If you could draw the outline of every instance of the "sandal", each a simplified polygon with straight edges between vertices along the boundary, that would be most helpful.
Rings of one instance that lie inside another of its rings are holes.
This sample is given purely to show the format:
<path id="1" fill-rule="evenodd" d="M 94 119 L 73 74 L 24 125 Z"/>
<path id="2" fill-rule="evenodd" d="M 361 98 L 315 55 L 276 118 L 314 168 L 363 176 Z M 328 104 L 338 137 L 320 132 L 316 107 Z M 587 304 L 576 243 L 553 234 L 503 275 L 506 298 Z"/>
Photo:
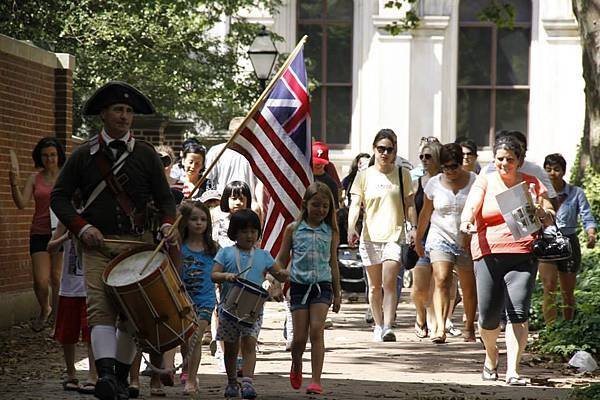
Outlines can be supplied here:
<path id="1" fill-rule="evenodd" d="M 420 326 L 416 321 L 414 326 L 415 328 L 415 335 L 419 338 L 424 338 L 428 337 L 429 334 L 427 324 L 425 324 L 422 326 Z"/>
<path id="2" fill-rule="evenodd" d="M 151 396 L 160 397 L 166 397 L 166 392 L 161 388 L 151 388 L 150 390 L 150 394 Z"/>
<path id="3" fill-rule="evenodd" d="M 510 386 L 525 386 L 527 385 L 527 381 L 523 378 L 518 376 L 511 376 L 506 378 L 506 384 Z"/>
<path id="4" fill-rule="evenodd" d="M 94 394 L 95 390 L 95 384 L 96 383 L 87 381 L 88 382 L 83 383 L 79 389 L 78 392 L 81 394 Z"/>
<path id="5" fill-rule="evenodd" d="M 498 378 L 497 368 L 493 369 L 490 369 L 484 364 L 482 375 L 482 380 L 487 381 L 496 381 Z"/>
<path id="6" fill-rule="evenodd" d="M 442 344 L 446 343 L 446 335 L 445 333 L 440 336 L 436 336 L 432 337 L 431 341 L 436 344 Z"/>
<path id="7" fill-rule="evenodd" d="M 79 391 L 80 389 L 79 383 L 78 379 L 74 378 L 70 379 L 67 379 L 62 382 L 62 386 L 64 391 Z"/>
<path id="8" fill-rule="evenodd" d="M 323 390 L 321 386 L 317 384 L 313 383 L 312 383 L 308 385 L 306 391 L 307 394 L 322 394 L 323 392 Z"/>

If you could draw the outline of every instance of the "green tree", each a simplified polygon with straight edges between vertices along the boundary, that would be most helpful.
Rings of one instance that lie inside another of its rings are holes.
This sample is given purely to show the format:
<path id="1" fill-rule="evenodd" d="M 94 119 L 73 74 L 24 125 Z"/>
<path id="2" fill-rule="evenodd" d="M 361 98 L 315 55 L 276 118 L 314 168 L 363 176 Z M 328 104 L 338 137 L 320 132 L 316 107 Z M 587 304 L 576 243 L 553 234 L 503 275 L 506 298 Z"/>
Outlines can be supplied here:
<path id="1" fill-rule="evenodd" d="M 77 57 L 74 73 L 74 125 L 77 129 L 83 122 L 79 113 L 82 103 L 97 87 L 110 80 L 125 80 L 149 95 L 156 106 L 158 112 L 172 117 L 191 118 L 211 128 L 224 128 L 231 117 L 245 113 L 260 89 L 254 77 L 243 71 L 239 64 L 239 59 L 246 56 L 244 52 L 260 27 L 235 16 L 242 8 L 259 5 L 275 12 L 280 0 L 214 0 L 103 0 L 21 1 L 13 0 L 0 3 L 0 33 L 22 40 L 28 40 L 51 51 L 68 53 Z M 223 37 L 211 31 L 223 25 L 223 21 L 229 26 L 227 35 Z"/>

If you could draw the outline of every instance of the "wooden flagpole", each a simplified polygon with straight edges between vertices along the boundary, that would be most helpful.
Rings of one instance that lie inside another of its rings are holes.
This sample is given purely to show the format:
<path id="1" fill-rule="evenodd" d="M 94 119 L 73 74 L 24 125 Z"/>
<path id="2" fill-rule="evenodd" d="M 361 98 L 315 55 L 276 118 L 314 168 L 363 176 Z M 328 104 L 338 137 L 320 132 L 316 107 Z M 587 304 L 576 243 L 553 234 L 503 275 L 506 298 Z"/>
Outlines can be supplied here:
<path id="1" fill-rule="evenodd" d="M 220 151 L 203 174 L 188 196 L 187 198 L 191 198 L 194 194 L 206 180 L 208 175 L 216 165 L 216 164 L 227 148 L 232 144 L 234 140 L 241 132 L 248 121 L 262 105 L 268 95 L 284 72 L 289 66 L 295 57 L 301 50 L 307 39 L 307 35 L 304 35 L 279 69 L 260 96 L 255 102 L 252 107 L 236 130 L 229 139 L 226 144 Z M 180 214 L 174 222 L 165 236 L 159 243 L 138 275 L 142 275 L 157 254 L 165 244 L 166 237 L 171 235 L 178 225 L 182 217 Z"/>

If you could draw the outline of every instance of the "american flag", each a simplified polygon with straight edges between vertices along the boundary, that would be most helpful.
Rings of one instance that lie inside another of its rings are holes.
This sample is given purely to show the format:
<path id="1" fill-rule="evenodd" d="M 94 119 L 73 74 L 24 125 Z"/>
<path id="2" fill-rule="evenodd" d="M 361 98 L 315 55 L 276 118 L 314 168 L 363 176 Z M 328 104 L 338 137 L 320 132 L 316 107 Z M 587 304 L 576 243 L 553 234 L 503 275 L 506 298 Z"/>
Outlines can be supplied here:
<path id="1" fill-rule="evenodd" d="M 310 164 L 311 156 L 310 107 L 306 73 L 302 48 L 272 87 L 263 104 L 255 114 L 251 116 L 231 144 L 230 148 L 244 155 L 249 161 L 253 171 L 263 184 L 268 194 L 268 203 L 265 219 L 261 246 L 276 256 L 280 247 L 285 227 L 299 216 L 303 197 L 307 186 L 314 180 Z"/>

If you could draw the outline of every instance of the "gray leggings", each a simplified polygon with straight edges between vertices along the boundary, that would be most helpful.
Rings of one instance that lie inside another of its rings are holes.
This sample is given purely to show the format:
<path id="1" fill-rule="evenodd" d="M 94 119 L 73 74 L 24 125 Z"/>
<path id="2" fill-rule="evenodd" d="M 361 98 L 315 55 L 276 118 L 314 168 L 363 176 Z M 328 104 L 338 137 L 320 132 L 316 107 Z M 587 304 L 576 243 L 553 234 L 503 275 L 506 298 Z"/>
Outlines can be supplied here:
<path id="1" fill-rule="evenodd" d="M 537 263 L 531 254 L 492 254 L 475 261 L 474 270 L 476 281 L 479 312 L 479 324 L 483 329 L 492 330 L 498 328 L 505 305 L 508 319 L 511 323 L 522 323 L 528 321 L 532 293 L 534 288 L 537 269 Z"/>

